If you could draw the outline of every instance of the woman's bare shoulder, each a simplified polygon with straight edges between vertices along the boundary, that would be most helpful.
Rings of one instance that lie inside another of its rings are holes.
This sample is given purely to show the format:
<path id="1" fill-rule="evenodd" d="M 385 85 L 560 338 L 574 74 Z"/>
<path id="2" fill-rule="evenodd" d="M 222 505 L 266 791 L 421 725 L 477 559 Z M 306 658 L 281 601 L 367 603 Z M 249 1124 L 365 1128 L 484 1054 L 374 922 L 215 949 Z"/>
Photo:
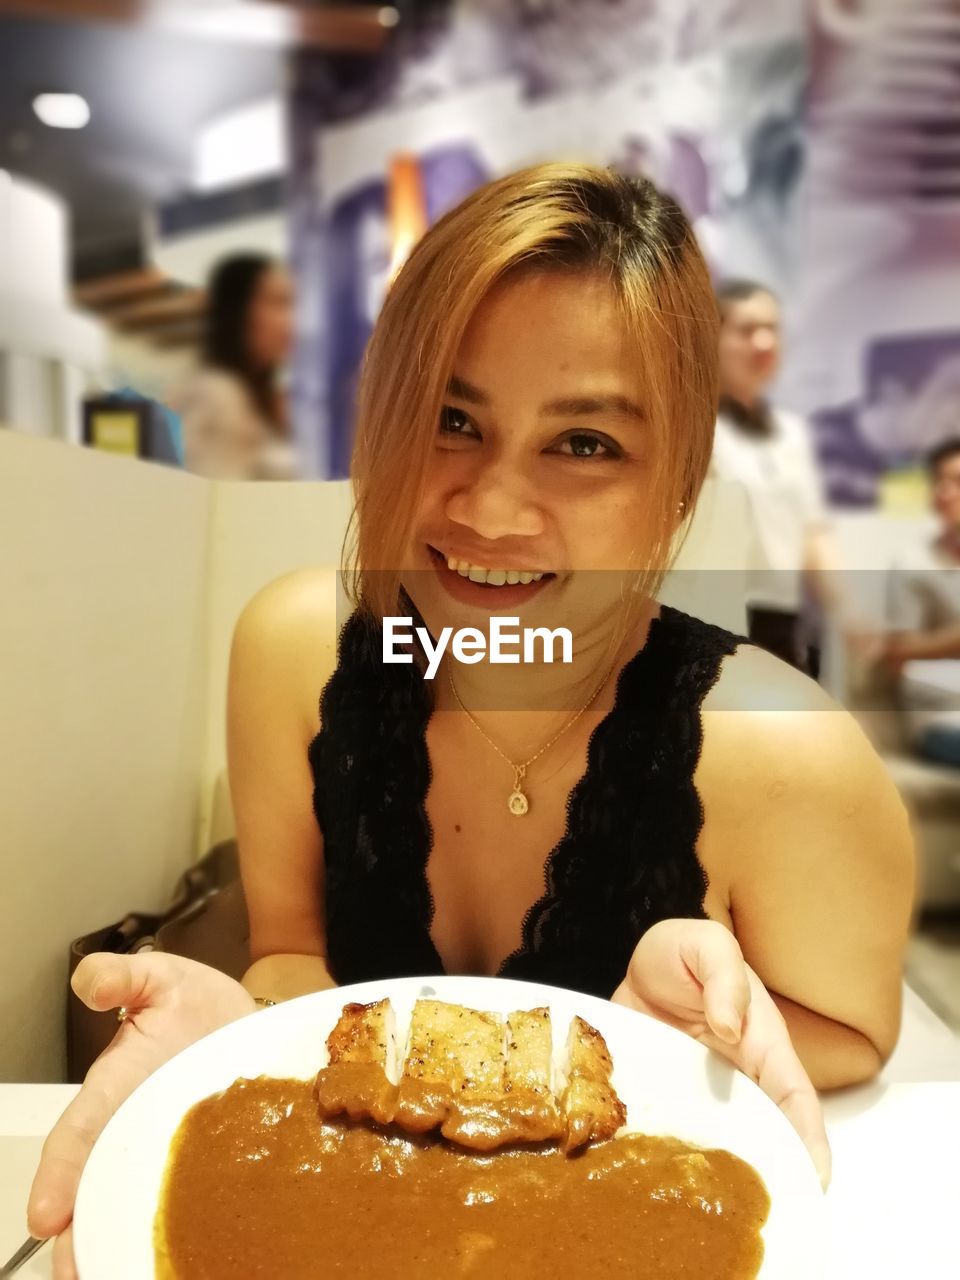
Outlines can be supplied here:
<path id="1" fill-rule="evenodd" d="M 272 581 L 258 591 L 243 608 L 234 631 L 231 666 L 248 683 L 256 681 L 286 692 L 308 707 L 313 716 L 321 689 L 336 665 L 338 618 L 337 570 L 330 568 L 299 570 Z"/>
<path id="2" fill-rule="evenodd" d="M 337 601 L 337 570 L 329 567 L 316 567 L 293 571 L 271 581 L 257 591 L 242 609 L 237 628 L 281 634 L 288 639 L 304 638 L 315 641 L 318 629 L 329 629 L 335 638 Z"/>
<path id="3" fill-rule="evenodd" d="M 841 710 L 839 706 L 817 682 L 772 654 L 751 644 L 741 644 L 736 652 L 724 659 L 719 678 L 704 703 L 704 710 L 785 711 Z"/>
<path id="4" fill-rule="evenodd" d="M 746 646 L 724 662 L 722 674 L 704 707 L 702 750 L 696 782 L 703 799 L 705 822 L 699 850 L 715 892 L 739 920 L 737 933 L 768 957 L 783 953 L 784 939 L 797 937 L 798 921 L 836 938 L 844 935 L 843 913 L 860 908 L 877 912 L 896 941 L 913 894 L 914 848 L 907 813 L 886 767 L 854 717 L 811 680 L 770 655 Z"/>
<path id="5" fill-rule="evenodd" d="M 785 788 L 799 797 L 821 793 L 826 804 L 847 805 L 853 794 L 883 796 L 893 803 L 896 793 L 882 762 L 856 719 L 813 680 L 769 653 L 746 644 L 724 661 L 720 677 L 704 703 L 704 765 L 730 788 L 732 783 L 759 795 L 773 788 L 779 795 Z"/>

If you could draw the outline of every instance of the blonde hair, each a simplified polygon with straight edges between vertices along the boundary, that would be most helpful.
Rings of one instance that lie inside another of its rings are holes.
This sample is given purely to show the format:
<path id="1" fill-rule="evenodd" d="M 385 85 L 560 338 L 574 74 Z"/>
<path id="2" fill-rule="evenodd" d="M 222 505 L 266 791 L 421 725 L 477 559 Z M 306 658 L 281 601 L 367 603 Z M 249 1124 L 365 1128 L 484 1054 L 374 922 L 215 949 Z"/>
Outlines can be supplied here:
<path id="1" fill-rule="evenodd" d="M 519 269 L 603 273 L 614 287 L 644 382 L 655 463 L 650 493 L 650 527 L 659 531 L 648 546 L 638 548 L 637 583 L 643 593 L 654 595 L 675 551 L 677 530 L 691 511 L 709 465 L 717 399 L 717 310 L 708 271 L 687 220 L 677 204 L 649 182 L 585 164 L 554 163 L 519 171 L 481 188 L 443 218 L 419 242 L 391 286 L 367 350 L 361 378 L 352 469 L 356 503 L 345 587 L 353 600 L 379 618 L 399 612 L 401 564 L 415 524 L 443 403 L 462 337 L 479 304 L 494 286 Z"/>

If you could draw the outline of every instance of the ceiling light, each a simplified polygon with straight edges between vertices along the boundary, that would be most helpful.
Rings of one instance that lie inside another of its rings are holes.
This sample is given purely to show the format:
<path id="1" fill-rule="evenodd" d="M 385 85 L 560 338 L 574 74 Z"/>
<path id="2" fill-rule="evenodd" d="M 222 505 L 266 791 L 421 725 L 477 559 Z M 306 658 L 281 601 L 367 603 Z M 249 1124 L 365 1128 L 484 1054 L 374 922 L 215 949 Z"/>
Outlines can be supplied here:
<path id="1" fill-rule="evenodd" d="M 79 95 L 70 93 L 45 93 L 37 96 L 33 102 L 34 111 L 40 120 L 48 127 L 66 129 L 78 129 L 83 127 L 89 122 L 90 116 L 89 106 L 84 98 Z"/>
<path id="2" fill-rule="evenodd" d="M 384 6 L 379 9 L 377 16 L 380 25 L 386 28 L 392 28 L 398 25 L 400 18 L 400 14 L 397 8 L 393 6 Z"/>

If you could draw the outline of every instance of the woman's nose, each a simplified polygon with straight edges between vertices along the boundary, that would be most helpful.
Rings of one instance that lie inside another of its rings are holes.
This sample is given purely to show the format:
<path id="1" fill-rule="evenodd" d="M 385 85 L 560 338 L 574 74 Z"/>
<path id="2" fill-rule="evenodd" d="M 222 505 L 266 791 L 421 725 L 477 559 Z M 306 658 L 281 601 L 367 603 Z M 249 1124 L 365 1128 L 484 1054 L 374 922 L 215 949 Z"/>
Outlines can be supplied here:
<path id="1" fill-rule="evenodd" d="M 757 328 L 753 334 L 753 342 L 754 348 L 758 351 L 764 352 L 772 350 L 776 347 L 777 340 L 777 336 L 774 330 L 767 328 Z"/>
<path id="2" fill-rule="evenodd" d="M 528 481 L 512 467 L 500 463 L 483 466 L 471 477 L 470 482 L 457 489 L 448 500 L 446 514 L 451 521 L 468 527 L 480 538 L 491 541 L 513 536 L 522 537 L 537 537 L 544 531 L 544 519 L 541 508 L 530 491 Z"/>

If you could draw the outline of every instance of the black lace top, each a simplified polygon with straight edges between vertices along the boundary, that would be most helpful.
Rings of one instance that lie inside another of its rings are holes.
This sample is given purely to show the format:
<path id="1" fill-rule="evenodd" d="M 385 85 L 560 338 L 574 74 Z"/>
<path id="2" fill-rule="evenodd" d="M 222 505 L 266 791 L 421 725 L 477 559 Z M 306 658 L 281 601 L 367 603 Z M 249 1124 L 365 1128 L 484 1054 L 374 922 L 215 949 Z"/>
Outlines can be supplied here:
<path id="1" fill-rule="evenodd" d="M 723 657 L 735 651 L 739 637 L 666 607 L 652 625 L 645 645 L 620 671 L 614 706 L 591 734 L 585 773 L 569 794 L 566 833 L 545 860 L 544 893 L 525 917 L 521 946 L 502 964 L 498 975 L 552 984 L 608 998 L 622 980 L 636 942 L 653 923 L 670 917 L 702 917 L 707 881 L 695 850 L 704 815 L 693 777 L 702 746 L 701 703 L 717 678 Z M 424 805 L 431 775 L 424 733 L 432 709 L 428 689 L 414 665 L 383 665 L 380 628 L 355 614 L 341 632 L 338 666 L 321 696 L 321 729 L 310 747 L 315 812 L 325 839 L 327 959 L 339 984 L 399 976 L 432 976 L 444 970 L 430 936 L 433 906 L 426 873 L 433 835 Z"/>

